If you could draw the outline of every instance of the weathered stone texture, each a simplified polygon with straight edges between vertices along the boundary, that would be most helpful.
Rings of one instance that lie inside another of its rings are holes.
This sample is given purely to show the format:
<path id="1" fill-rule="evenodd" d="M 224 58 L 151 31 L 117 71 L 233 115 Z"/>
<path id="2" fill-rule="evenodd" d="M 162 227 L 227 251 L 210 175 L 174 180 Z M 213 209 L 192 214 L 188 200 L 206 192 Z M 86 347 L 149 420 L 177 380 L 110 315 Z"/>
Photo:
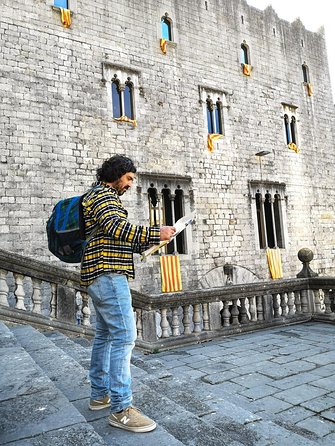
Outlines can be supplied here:
<path id="1" fill-rule="evenodd" d="M 3 0 L 0 21 L 0 81 L 1 181 L 2 185 L 0 227 L 1 247 L 43 259 L 50 259 L 46 245 L 45 223 L 52 207 L 59 198 L 84 192 L 94 179 L 96 169 L 105 158 L 115 153 L 124 153 L 132 157 L 139 167 L 138 185 L 123 198 L 134 222 L 148 223 L 146 192 L 141 186 L 141 172 L 172 174 L 191 177 L 192 205 L 198 213 L 188 254 L 181 258 L 184 289 L 199 287 L 198 280 L 213 268 L 230 263 L 251 269 L 260 278 L 269 278 L 265 251 L 259 249 L 257 230 L 251 211 L 255 204 L 249 196 L 248 180 L 286 183 L 287 206 L 286 215 L 288 237 L 282 254 L 285 277 L 290 277 L 300 270 L 296 254 L 301 247 L 308 246 L 315 252 L 313 270 L 334 275 L 334 174 L 334 116 L 324 35 L 307 31 L 299 20 L 291 24 L 280 19 L 271 7 L 262 12 L 248 5 L 244 0 L 215 0 L 207 3 L 190 1 L 124 0 L 116 2 L 98 0 L 93 3 L 70 0 L 70 7 L 73 11 L 71 29 L 62 28 L 58 11 L 51 9 L 52 0 Z M 106 83 L 102 79 L 102 62 L 123 67 L 137 78 L 135 95 L 138 126 L 113 122 Z M 209 153 L 206 146 L 207 128 L 200 88 L 225 93 L 224 122 L 225 138 L 215 144 L 215 152 Z M 287 148 L 284 135 L 282 102 L 297 107 L 298 136 L 301 152 L 297 154 Z M 158 291 L 160 284 L 157 256 L 138 266 L 137 286 L 149 291 Z M 167 12 L 173 21 L 174 43 L 169 43 L 166 56 L 159 49 L 160 19 Z M 240 47 L 244 39 L 248 45 L 253 69 L 250 78 L 241 74 Z M 308 97 L 301 67 L 304 62 L 308 64 L 314 96 Z M 254 154 L 265 149 L 272 152 L 260 162 Z"/>

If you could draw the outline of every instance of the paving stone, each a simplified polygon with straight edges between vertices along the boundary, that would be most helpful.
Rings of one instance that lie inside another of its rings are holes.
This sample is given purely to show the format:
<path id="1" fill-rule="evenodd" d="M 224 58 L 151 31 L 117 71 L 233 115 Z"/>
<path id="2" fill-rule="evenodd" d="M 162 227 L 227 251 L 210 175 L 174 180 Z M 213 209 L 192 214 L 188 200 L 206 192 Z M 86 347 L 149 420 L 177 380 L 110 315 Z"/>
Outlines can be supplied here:
<path id="1" fill-rule="evenodd" d="M 266 396 L 272 395 L 278 391 L 273 387 L 266 384 L 262 384 L 264 385 L 259 385 L 240 392 L 243 395 L 254 400 L 256 400 L 262 398 Z"/>
<path id="2" fill-rule="evenodd" d="M 329 410 L 328 410 L 321 412 L 320 416 L 328 420 L 335 422 L 335 406 L 331 407 L 330 406 Z"/>
<path id="3" fill-rule="evenodd" d="M 297 423 L 297 426 L 305 428 L 305 429 L 315 433 L 316 434 L 320 437 L 322 437 L 331 433 L 335 433 L 335 428 L 334 423 L 331 422 L 322 418 L 321 417 L 317 415 L 301 421 Z"/>
<path id="4" fill-rule="evenodd" d="M 261 373 L 268 377 L 272 378 L 273 379 L 281 379 L 294 375 L 299 372 L 297 372 L 293 371 L 288 365 L 281 365 L 275 364 L 275 366 L 272 362 L 272 364 L 266 366 L 258 369 L 259 373 Z"/>
<path id="5" fill-rule="evenodd" d="M 318 375 L 314 374 L 314 369 L 313 372 L 306 372 L 300 373 L 278 380 L 273 380 L 271 383 L 272 386 L 283 390 L 299 386 L 299 385 L 311 383 L 313 384 L 316 380 L 320 379 Z"/>
<path id="6" fill-rule="evenodd" d="M 252 411 L 259 414 L 263 412 L 274 414 L 281 412 L 292 407 L 292 405 L 287 403 L 288 402 L 283 401 L 272 396 L 266 396 L 266 397 L 258 399 L 255 401 L 250 402 L 249 406 L 251 411 Z"/>
<path id="7" fill-rule="evenodd" d="M 316 364 L 325 365 L 330 364 L 334 364 L 335 362 L 335 350 L 317 355 L 314 355 L 314 356 L 310 358 L 306 358 L 306 360 Z"/>
<path id="8" fill-rule="evenodd" d="M 284 410 L 276 415 L 275 419 L 280 419 L 286 422 L 289 422 L 294 424 L 305 419 L 310 417 L 314 415 L 314 412 L 311 411 L 304 408 L 300 406 L 291 406 L 288 410 Z"/>
<path id="9" fill-rule="evenodd" d="M 335 399 L 328 396 L 329 395 L 324 395 L 324 396 L 312 399 L 305 402 L 300 403 L 300 405 L 315 412 L 321 412 L 330 408 L 335 407 Z"/>
<path id="10" fill-rule="evenodd" d="M 11 446 L 77 446 L 106 446 L 106 444 L 102 438 L 95 432 L 92 426 L 87 423 L 81 423 L 73 426 L 54 430 L 50 432 L 43 433 L 32 438 L 28 438 L 10 443 Z"/>
<path id="11" fill-rule="evenodd" d="M 335 381 L 334 376 L 329 376 L 331 377 L 327 377 L 320 379 L 316 380 L 313 384 L 314 385 L 325 389 L 329 391 L 335 391 Z"/>
<path id="12" fill-rule="evenodd" d="M 228 381 L 236 376 L 236 373 L 229 371 L 225 371 L 223 372 L 219 372 L 203 376 L 201 379 L 203 381 L 213 385 L 221 383 Z"/>
<path id="13" fill-rule="evenodd" d="M 248 388 L 251 388 L 256 387 L 263 384 L 272 383 L 274 382 L 274 380 L 270 378 L 256 372 L 252 373 L 250 373 L 242 376 L 234 377 L 230 380 L 235 383 L 240 384 Z"/>
<path id="14" fill-rule="evenodd" d="M 323 395 L 328 392 L 324 389 L 318 388 L 308 384 L 304 384 L 293 389 L 289 389 L 285 391 L 276 393 L 276 397 L 284 400 L 292 404 L 300 404 L 307 401 Z"/>

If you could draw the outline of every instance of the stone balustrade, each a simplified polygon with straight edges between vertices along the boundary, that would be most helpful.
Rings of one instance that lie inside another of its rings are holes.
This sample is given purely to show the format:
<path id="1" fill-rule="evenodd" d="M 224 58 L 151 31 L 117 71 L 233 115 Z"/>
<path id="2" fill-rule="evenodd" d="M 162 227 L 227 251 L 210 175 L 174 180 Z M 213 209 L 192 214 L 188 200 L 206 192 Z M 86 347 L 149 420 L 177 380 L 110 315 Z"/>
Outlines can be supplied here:
<path id="1" fill-rule="evenodd" d="M 212 339 L 216 337 L 256 330 L 264 328 L 314 320 L 335 322 L 335 304 L 334 300 L 335 278 L 325 277 L 303 277 L 289 279 L 268 281 L 239 285 L 232 285 L 219 288 L 152 295 L 148 295 L 132 290 L 133 304 L 138 336 L 137 345 L 149 350 L 153 351 L 187 343 L 194 343 Z M 71 331 L 90 334 L 94 332 L 91 326 L 91 309 L 87 293 L 79 284 L 79 273 L 0 250 L 0 317 L 10 320 L 22 321 L 61 328 Z"/>

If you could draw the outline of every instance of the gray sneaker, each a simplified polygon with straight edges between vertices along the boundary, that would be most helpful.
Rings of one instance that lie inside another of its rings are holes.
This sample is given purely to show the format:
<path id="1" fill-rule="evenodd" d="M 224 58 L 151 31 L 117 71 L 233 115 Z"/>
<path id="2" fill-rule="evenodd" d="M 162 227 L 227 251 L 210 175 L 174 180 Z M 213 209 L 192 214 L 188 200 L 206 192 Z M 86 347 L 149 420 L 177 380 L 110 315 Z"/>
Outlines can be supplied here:
<path id="1" fill-rule="evenodd" d="M 141 413 L 140 410 L 130 406 L 119 413 L 113 413 L 109 416 L 108 421 L 110 425 L 126 430 L 134 432 L 148 432 L 154 430 L 156 427 L 156 423 L 152 420 Z"/>
<path id="2" fill-rule="evenodd" d="M 110 397 L 107 394 L 104 398 L 100 399 L 91 399 L 89 405 L 89 409 L 92 410 L 99 410 L 104 409 L 110 407 L 111 403 Z"/>

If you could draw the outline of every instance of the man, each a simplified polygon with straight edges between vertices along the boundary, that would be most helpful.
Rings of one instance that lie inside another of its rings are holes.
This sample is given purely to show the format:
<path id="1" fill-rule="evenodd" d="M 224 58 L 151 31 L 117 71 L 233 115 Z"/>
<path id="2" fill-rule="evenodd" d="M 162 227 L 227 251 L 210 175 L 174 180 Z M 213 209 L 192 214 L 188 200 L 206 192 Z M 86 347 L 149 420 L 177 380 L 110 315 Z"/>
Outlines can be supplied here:
<path id="1" fill-rule="evenodd" d="M 116 155 L 104 162 L 97 172 L 97 182 L 84 198 L 83 203 L 86 236 L 89 237 L 93 230 L 94 235 L 89 239 L 82 262 L 81 271 L 82 284 L 87 286 L 87 291 L 92 300 L 96 313 L 96 333 L 93 345 L 90 370 L 91 396 L 89 407 L 92 411 L 110 407 L 111 413 L 108 419 L 110 425 L 134 432 L 147 432 L 155 429 L 156 423 L 132 406 L 132 398 L 130 364 L 131 354 L 136 338 L 136 330 L 128 279 L 134 277 L 133 253 L 145 250 L 149 245 L 158 244 L 163 240 L 170 240 L 176 229 L 170 226 L 156 227 L 134 226 L 127 221 L 127 212 L 123 207 L 119 196 L 126 192 L 132 185 L 136 171 L 132 160 L 124 156 Z"/>

